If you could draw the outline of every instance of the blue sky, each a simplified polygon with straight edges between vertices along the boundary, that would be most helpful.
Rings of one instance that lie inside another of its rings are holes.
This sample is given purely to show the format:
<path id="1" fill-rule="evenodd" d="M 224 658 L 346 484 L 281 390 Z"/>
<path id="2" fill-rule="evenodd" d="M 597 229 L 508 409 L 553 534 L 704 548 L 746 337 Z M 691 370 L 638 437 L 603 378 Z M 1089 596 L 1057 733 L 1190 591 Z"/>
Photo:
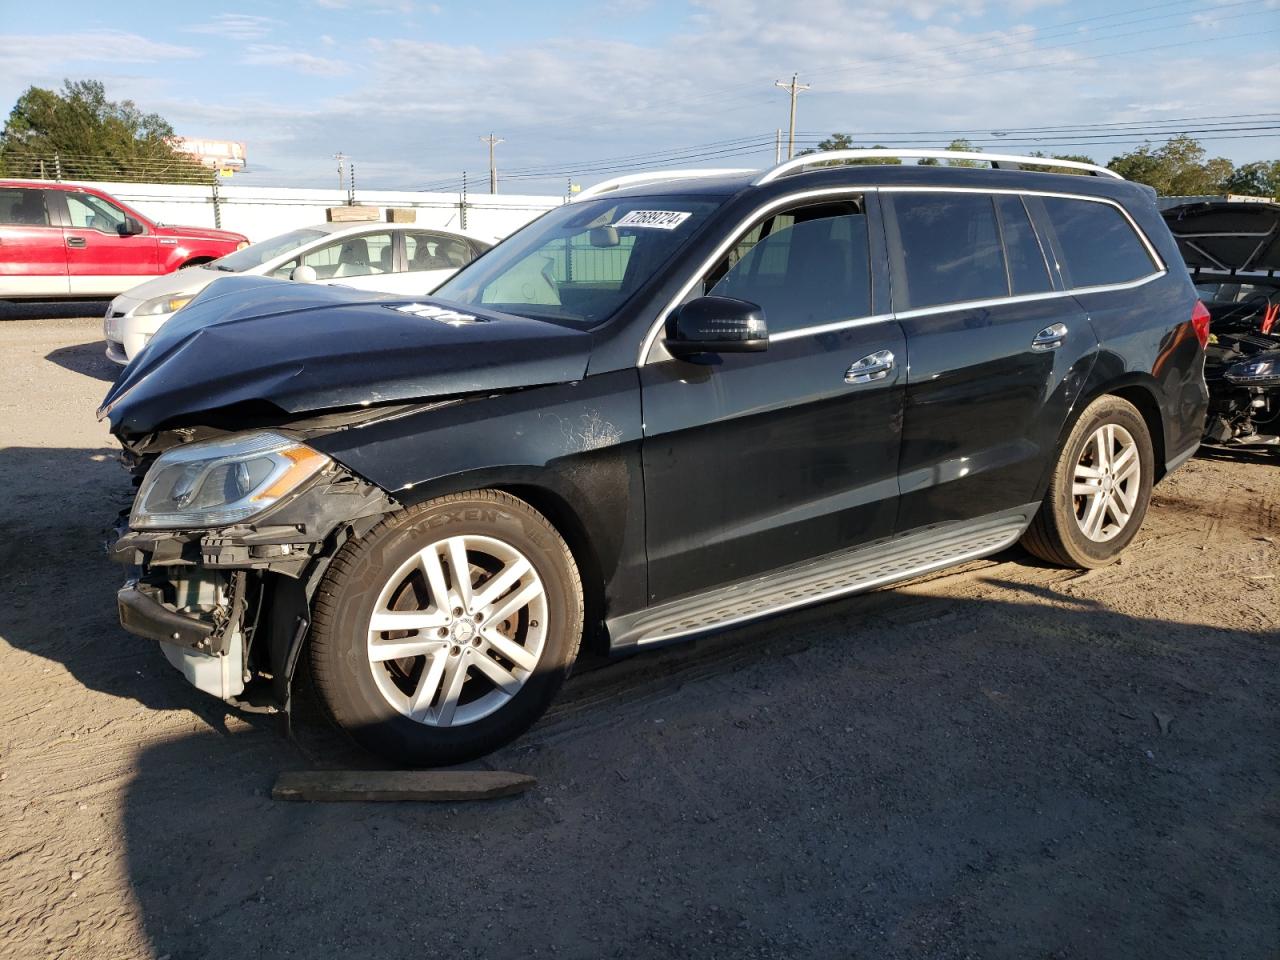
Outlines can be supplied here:
<path id="1" fill-rule="evenodd" d="M 0 105 L 5 111 L 27 85 L 59 86 L 63 77 L 102 79 L 110 94 L 163 114 L 185 136 L 246 140 L 250 167 L 238 183 L 327 186 L 335 183 L 334 152 L 353 157 L 360 186 L 398 188 L 454 184 L 464 169 L 477 187 L 486 174 L 487 150 L 478 137 L 495 131 L 503 192 L 563 192 L 568 178 L 589 185 L 613 165 L 762 166 L 773 161 L 772 132 L 787 123 L 787 97 L 772 82 L 796 72 L 813 88 L 801 95 L 797 128 L 804 144 L 833 131 L 850 131 L 866 142 L 943 146 L 959 130 L 991 150 L 1088 153 L 1102 162 L 1144 138 L 1133 131 L 1195 130 L 1216 117 L 1218 130 L 1198 134 L 1212 153 L 1240 161 L 1280 158 L 1280 127 L 1280 0 L 1118 0 L 957 0 L 812 0 L 784 5 L 764 0 L 608 0 L 537 3 L 364 0 L 191 4 L 62 2 L 55 22 L 44 6 L 0 0 Z M 1268 113 L 1273 117 L 1223 122 L 1224 115 Z M 1081 132 L 1080 124 L 1129 124 Z"/>

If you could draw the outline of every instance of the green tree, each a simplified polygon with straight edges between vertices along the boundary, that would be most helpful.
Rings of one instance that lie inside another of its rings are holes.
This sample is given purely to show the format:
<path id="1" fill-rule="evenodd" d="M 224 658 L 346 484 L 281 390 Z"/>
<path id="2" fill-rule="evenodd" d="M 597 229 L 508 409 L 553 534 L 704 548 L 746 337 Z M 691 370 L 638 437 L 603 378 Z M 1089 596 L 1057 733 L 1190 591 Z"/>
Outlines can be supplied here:
<path id="1" fill-rule="evenodd" d="M 191 157 L 175 150 L 171 143 L 175 133 L 169 123 L 156 113 L 143 113 L 131 100 L 109 101 L 101 81 L 66 81 L 61 92 L 31 86 L 18 98 L 0 135 L 0 173 L 11 176 L 54 176 L 55 156 L 63 178 L 76 179 L 175 182 L 206 181 L 211 173 Z"/>
<path id="2" fill-rule="evenodd" d="M 1235 175 L 1234 165 L 1226 158 L 1208 158 L 1205 148 L 1194 138 L 1186 136 L 1175 136 L 1162 145 L 1154 146 L 1148 141 L 1132 151 L 1112 158 L 1107 166 L 1127 179 L 1148 184 L 1163 196 L 1209 195 L 1224 193 Z"/>
<path id="3" fill-rule="evenodd" d="M 1029 153 L 1028 156 L 1040 158 L 1061 160 L 1092 164 L 1097 163 L 1092 157 L 1080 154 L 1047 154 L 1042 151 L 1037 150 Z M 1051 167 L 1039 168 L 1049 172 L 1067 174 L 1078 174 L 1082 172 L 1068 167 Z"/>
<path id="4" fill-rule="evenodd" d="M 964 152 L 981 152 L 981 148 L 974 146 L 968 139 L 956 138 L 945 149 L 949 151 Z M 946 161 L 948 166 L 963 167 L 980 167 L 983 163 L 976 161 L 959 159 Z M 934 166 L 942 164 L 939 159 L 927 158 L 919 161 L 920 165 Z"/>
<path id="5" fill-rule="evenodd" d="M 1265 196 L 1280 201 L 1280 160 L 1249 162 L 1237 167 L 1225 185 L 1227 192 L 1252 196 Z"/>
<path id="6" fill-rule="evenodd" d="M 808 155 L 817 152 L 852 149 L 860 149 L 859 145 L 853 143 L 851 135 L 842 133 L 834 133 L 829 137 L 820 141 L 816 148 L 812 148 L 800 151 L 798 155 Z M 900 164 L 900 159 L 889 157 L 877 159 L 857 159 L 843 162 L 847 164 L 859 165 Z M 871 149 L 887 149 L 884 145 L 876 144 Z M 820 163 L 815 165 L 825 165 Z"/>

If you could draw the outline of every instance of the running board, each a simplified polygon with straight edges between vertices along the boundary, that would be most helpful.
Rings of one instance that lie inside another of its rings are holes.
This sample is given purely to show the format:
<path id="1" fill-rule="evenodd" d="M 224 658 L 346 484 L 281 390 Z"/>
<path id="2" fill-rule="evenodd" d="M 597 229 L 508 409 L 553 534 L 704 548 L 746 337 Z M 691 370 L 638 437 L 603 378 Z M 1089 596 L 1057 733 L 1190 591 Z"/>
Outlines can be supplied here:
<path id="1" fill-rule="evenodd" d="M 995 553 L 1013 544 L 1023 533 L 1040 505 L 1032 504 L 1010 511 L 967 521 L 938 525 L 784 568 L 769 575 L 734 582 L 700 594 L 669 601 L 606 621 L 613 651 L 667 643 L 907 579 Z"/>

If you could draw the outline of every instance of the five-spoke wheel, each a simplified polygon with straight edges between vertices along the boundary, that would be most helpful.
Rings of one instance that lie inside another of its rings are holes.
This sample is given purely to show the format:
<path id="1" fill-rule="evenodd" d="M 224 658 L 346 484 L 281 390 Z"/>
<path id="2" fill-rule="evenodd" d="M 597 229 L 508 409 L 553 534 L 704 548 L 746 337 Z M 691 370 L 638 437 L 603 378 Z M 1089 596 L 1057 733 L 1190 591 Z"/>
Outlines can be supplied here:
<path id="1" fill-rule="evenodd" d="M 1025 547 L 1040 558 L 1059 565 L 1082 568 L 1098 567 L 1114 561 L 1140 528 L 1148 505 L 1154 474 L 1154 458 L 1150 434 L 1144 417 L 1131 403 L 1119 397 L 1108 395 L 1097 398 L 1087 406 L 1062 444 L 1042 505 L 1022 539 Z"/>
<path id="2" fill-rule="evenodd" d="M 583 602 L 579 574 L 571 551 L 551 524 L 528 504 L 503 492 L 484 490 L 444 497 L 389 516 L 363 537 L 346 543 L 335 557 L 312 602 L 311 668 L 318 694 L 333 718 L 362 745 L 402 762 L 429 765 L 461 762 L 491 751 L 526 730 L 548 705 L 575 659 L 582 632 Z"/>

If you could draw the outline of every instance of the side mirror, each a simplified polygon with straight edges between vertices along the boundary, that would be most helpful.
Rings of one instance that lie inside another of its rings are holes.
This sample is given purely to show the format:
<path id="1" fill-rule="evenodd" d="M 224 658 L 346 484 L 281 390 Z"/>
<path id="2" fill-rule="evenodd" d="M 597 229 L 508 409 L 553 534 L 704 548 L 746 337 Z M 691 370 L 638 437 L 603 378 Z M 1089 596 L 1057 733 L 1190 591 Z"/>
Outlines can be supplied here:
<path id="1" fill-rule="evenodd" d="M 290 275 L 290 280 L 301 282 L 314 282 L 317 278 L 317 273 L 313 267 L 303 264 L 293 269 Z"/>
<path id="2" fill-rule="evenodd" d="M 144 228 L 138 220 L 132 217 L 126 216 L 124 220 L 118 227 L 118 232 L 123 236 L 133 236 L 143 234 Z"/>
<path id="3" fill-rule="evenodd" d="M 674 357 L 683 358 L 702 353 L 723 353 L 756 352 L 766 350 L 768 345 L 768 335 L 763 309 L 759 306 L 749 302 L 730 298 L 710 296 L 689 301 L 675 311 L 669 323 L 665 346 Z"/>

